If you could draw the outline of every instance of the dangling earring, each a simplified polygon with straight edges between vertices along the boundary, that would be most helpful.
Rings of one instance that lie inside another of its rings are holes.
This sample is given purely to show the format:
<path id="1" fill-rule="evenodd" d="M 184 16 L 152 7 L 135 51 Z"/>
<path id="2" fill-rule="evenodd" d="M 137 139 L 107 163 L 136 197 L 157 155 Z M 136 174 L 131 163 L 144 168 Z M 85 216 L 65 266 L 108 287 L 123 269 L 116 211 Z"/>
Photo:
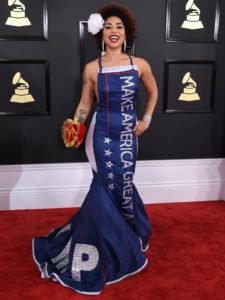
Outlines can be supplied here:
<path id="1" fill-rule="evenodd" d="M 103 38 L 102 41 L 102 57 L 105 53 L 105 44 Z"/>
<path id="2" fill-rule="evenodd" d="M 126 40 L 125 38 L 124 42 L 123 47 L 124 54 L 126 51 L 127 45 Z"/>

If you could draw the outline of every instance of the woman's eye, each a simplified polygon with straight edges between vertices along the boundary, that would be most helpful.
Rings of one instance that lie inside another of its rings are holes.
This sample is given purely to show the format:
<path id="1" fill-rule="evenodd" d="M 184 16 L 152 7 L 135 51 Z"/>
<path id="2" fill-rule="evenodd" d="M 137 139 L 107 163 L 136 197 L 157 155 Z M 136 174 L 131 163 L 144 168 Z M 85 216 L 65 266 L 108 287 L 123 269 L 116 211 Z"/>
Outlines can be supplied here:
<path id="1" fill-rule="evenodd" d="M 104 28 L 109 30 L 113 28 L 112 26 L 108 25 L 107 24 Z M 122 25 L 120 25 L 115 28 L 118 30 L 120 30 L 124 28 Z"/>

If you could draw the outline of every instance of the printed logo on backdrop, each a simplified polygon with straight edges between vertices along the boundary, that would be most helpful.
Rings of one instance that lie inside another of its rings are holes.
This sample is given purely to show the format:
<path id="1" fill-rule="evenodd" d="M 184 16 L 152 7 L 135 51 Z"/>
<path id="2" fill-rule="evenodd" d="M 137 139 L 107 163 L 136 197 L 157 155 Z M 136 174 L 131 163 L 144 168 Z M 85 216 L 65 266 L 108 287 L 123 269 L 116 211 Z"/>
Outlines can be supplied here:
<path id="1" fill-rule="evenodd" d="M 166 42 L 174 41 L 179 42 L 216 42 L 218 38 L 219 25 L 220 13 L 219 0 L 167 0 L 166 28 Z"/>
<path id="2" fill-rule="evenodd" d="M 34 100 L 34 99 L 30 93 L 29 90 L 29 83 L 25 81 L 22 77 L 20 72 L 17 72 L 13 77 L 12 83 L 14 86 L 15 87 L 14 92 L 10 100 L 10 102 L 19 103 L 24 103 L 33 102 Z"/>
<path id="3" fill-rule="evenodd" d="M 0 85 L 0 116 L 9 115 L 45 115 L 50 113 L 49 77 L 48 61 L 44 60 L 0 60 L 0 72 L 1 76 Z"/>
<path id="4" fill-rule="evenodd" d="M 202 21 L 200 20 L 201 10 L 196 5 L 194 1 L 195 0 L 188 0 L 188 1 L 186 4 L 185 9 L 187 12 L 186 19 L 181 26 L 182 28 L 187 29 L 193 30 L 202 29 L 204 28 Z"/>
<path id="5" fill-rule="evenodd" d="M 26 26 L 30 26 L 31 24 L 30 20 L 26 17 L 26 6 L 19 0 L 8 0 L 8 5 L 10 8 L 10 15 L 7 19 L 6 23 L 5 24 L 9 26 L 14 26 L 19 27 Z"/>
<path id="6" fill-rule="evenodd" d="M 47 40 L 48 36 L 48 25 L 47 4 L 47 0 L 2 0 L 0 3 L 0 40 L 27 40 L 31 41 L 36 40 Z"/>
<path id="7" fill-rule="evenodd" d="M 180 95 L 178 99 L 182 101 L 195 101 L 200 100 L 199 94 L 198 94 L 196 90 L 197 86 L 197 82 L 192 79 L 191 74 L 190 72 L 187 72 L 184 76 L 182 80 L 183 87 L 183 91 Z"/>

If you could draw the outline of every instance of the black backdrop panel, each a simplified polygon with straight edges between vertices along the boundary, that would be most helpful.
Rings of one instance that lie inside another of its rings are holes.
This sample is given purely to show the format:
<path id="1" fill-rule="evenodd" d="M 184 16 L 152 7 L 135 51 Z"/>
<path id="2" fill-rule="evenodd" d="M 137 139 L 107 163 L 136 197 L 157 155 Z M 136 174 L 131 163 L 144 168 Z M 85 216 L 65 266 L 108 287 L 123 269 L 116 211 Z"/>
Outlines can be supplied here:
<path id="1" fill-rule="evenodd" d="M 47 0 L 22 0 L 19 5 L 15 2 L 12 6 L 8 5 L 8 1 L 0 1 L 0 39 L 11 40 L 29 40 L 27 41 L 36 40 L 46 40 L 48 36 L 48 21 L 47 4 Z M 25 16 L 21 18 L 21 14 Z"/>
<path id="2" fill-rule="evenodd" d="M 0 72 L 2 76 L 0 83 L 0 115 L 36 115 L 49 114 L 50 112 L 49 81 L 48 62 L 44 61 L 26 60 L 19 61 L 15 60 L 0 60 Z"/>
<path id="3" fill-rule="evenodd" d="M 84 144 L 78 149 L 67 149 L 63 144 L 61 136 L 61 127 L 64 120 L 73 116 L 75 108 L 79 101 L 82 84 L 81 77 L 81 66 L 91 59 L 100 54 L 95 47 L 94 38 L 87 33 L 85 27 L 83 37 L 80 32 L 80 22 L 84 21 L 102 5 L 109 1 L 45 0 L 22 0 L 26 8 L 27 17 L 33 21 L 33 25 L 20 28 L 9 28 L 4 25 L 11 9 L 7 6 L 7 1 L 1 1 L 0 8 L 0 68 L 4 67 L 6 71 L 0 73 L 0 110 L 15 112 L 2 104 L 12 95 L 12 79 L 20 66 L 24 81 L 29 83 L 30 94 L 36 99 L 40 99 L 39 104 L 43 106 L 27 109 L 33 114 L 21 113 L 23 114 L 0 115 L 0 164 L 54 163 L 87 161 L 84 149 Z M 225 74 L 225 19 L 225 1 L 196 0 L 195 4 L 201 9 L 201 20 L 208 27 L 207 35 L 201 36 L 199 32 L 193 30 L 188 32 L 187 40 L 183 43 L 175 41 L 167 42 L 165 38 L 168 27 L 167 16 L 167 2 L 171 3 L 170 38 L 183 38 L 177 25 L 178 19 L 174 18 L 172 10 L 175 2 L 179 3 L 174 9 L 184 9 L 187 1 L 168 1 L 123 0 L 115 2 L 126 4 L 136 15 L 138 26 L 137 38 L 135 44 L 135 55 L 142 57 L 149 61 L 158 84 L 159 92 L 159 98 L 150 128 L 139 138 L 139 149 L 138 160 L 164 159 L 213 158 L 224 157 L 224 144 L 225 86 L 224 82 Z M 182 79 L 187 72 L 191 72 L 192 78 L 197 84 L 197 90 L 203 102 L 195 103 L 181 103 L 181 113 L 176 99 L 183 88 Z M 213 4 L 212 13 L 217 9 L 213 3 L 217 4 L 220 15 L 216 41 L 214 36 L 215 28 L 214 15 L 210 16 L 204 12 Z M 138 118 L 142 117 L 145 105 L 146 95 L 141 85 L 137 103 Z M 9 60 L 12 68 L 11 76 L 5 77 L 10 67 L 1 62 Z M 46 88 L 46 61 L 49 66 L 49 81 Z M 25 110 L 25 106 L 21 104 L 17 109 Z M 181 22 L 186 15 L 185 8 L 182 17 Z M 31 63 L 32 61 L 42 61 L 38 64 Z M 169 109 L 177 111 L 170 114 Z M 31 64 L 21 63 L 28 60 Z M 210 39 L 210 43 L 206 43 L 205 39 Z M 46 37 L 46 32 L 48 32 L 48 41 Z M 43 110 L 48 113 L 42 115 Z"/>
<path id="4" fill-rule="evenodd" d="M 218 34 L 220 17 L 220 8 L 218 0 L 210 1 L 212 0 L 167 0 L 167 26 L 166 35 L 167 41 L 194 42 L 216 42 L 218 38 Z"/>
<path id="5" fill-rule="evenodd" d="M 213 112 L 214 104 L 214 91 L 216 75 L 215 62 L 211 61 L 178 61 L 168 62 L 167 60 L 165 67 L 166 67 L 165 72 L 165 90 L 164 101 L 165 99 L 164 109 L 165 113 L 195 113 Z"/>

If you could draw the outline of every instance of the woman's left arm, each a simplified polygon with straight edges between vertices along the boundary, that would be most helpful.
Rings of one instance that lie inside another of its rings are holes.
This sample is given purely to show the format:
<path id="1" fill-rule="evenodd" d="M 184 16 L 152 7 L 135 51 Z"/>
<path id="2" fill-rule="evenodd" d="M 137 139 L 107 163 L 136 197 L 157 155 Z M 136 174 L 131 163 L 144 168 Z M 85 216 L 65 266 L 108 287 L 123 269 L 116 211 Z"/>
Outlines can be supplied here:
<path id="1" fill-rule="evenodd" d="M 138 121 L 134 129 L 134 132 L 136 136 L 138 136 L 142 134 L 149 126 L 151 122 L 152 116 L 157 102 L 158 94 L 158 90 L 156 81 L 153 74 L 150 66 L 148 62 L 143 59 L 138 59 L 138 67 L 140 71 L 140 78 L 145 88 L 147 95 L 147 101 L 145 110 L 144 115 L 142 119 Z"/>

